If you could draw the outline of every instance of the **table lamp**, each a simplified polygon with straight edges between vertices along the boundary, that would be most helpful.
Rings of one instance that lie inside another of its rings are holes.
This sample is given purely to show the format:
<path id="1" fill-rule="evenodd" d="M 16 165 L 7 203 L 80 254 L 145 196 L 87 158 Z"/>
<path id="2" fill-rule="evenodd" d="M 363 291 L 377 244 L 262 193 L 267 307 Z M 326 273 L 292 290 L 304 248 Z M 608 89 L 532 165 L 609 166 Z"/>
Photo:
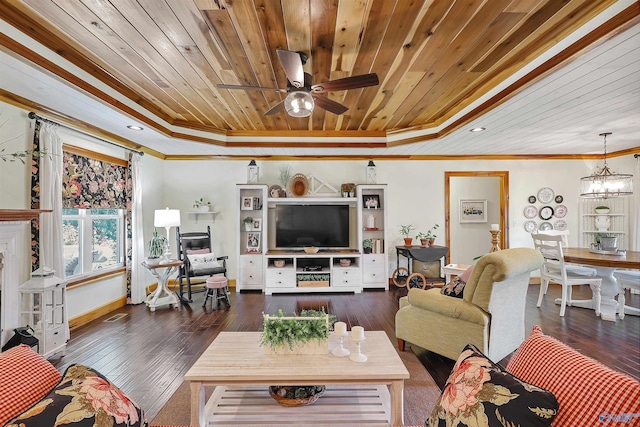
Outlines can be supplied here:
<path id="1" fill-rule="evenodd" d="M 154 227 L 163 227 L 166 229 L 167 241 L 167 250 L 163 256 L 164 260 L 159 263 L 165 263 L 169 261 L 171 253 L 170 236 L 170 227 L 180 227 L 180 211 L 177 209 L 171 209 L 167 208 L 163 210 L 155 210 L 154 219 Z"/>

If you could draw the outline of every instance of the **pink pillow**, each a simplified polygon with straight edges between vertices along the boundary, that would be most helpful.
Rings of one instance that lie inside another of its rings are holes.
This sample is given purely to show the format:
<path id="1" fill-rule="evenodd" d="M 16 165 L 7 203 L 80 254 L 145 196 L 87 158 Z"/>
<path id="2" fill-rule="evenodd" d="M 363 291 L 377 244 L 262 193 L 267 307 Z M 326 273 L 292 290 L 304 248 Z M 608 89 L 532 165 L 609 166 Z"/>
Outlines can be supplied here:
<path id="1" fill-rule="evenodd" d="M 466 283 L 470 277 L 475 266 L 475 265 L 476 264 L 472 265 L 459 276 L 459 279 L 465 282 Z"/>
<path id="2" fill-rule="evenodd" d="M 0 353 L 0 425 L 4 425 L 8 421 L 24 411 L 43 398 L 61 379 L 61 375 L 53 365 L 26 345 L 22 344 Z"/>
<path id="3" fill-rule="evenodd" d="M 207 254 L 211 252 L 211 250 L 207 248 L 203 248 L 205 249 L 187 249 L 186 252 L 188 254 Z"/>

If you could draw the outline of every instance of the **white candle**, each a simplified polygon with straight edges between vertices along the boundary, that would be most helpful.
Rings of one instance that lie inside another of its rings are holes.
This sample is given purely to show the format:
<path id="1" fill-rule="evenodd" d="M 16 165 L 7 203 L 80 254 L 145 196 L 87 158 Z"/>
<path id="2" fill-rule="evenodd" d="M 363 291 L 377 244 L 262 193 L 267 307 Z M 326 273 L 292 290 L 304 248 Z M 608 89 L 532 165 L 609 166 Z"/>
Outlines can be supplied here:
<path id="1" fill-rule="evenodd" d="M 365 337 L 364 332 L 364 328 L 360 326 L 353 326 L 352 328 L 351 335 L 353 340 L 355 340 L 359 341 L 364 339 Z"/>
<path id="2" fill-rule="evenodd" d="M 491 224 L 491 230 L 499 230 L 499 224 Z"/>
<path id="3" fill-rule="evenodd" d="M 334 331 L 336 335 L 341 336 L 345 335 L 346 333 L 346 323 L 344 322 L 336 322 L 334 325 Z"/>

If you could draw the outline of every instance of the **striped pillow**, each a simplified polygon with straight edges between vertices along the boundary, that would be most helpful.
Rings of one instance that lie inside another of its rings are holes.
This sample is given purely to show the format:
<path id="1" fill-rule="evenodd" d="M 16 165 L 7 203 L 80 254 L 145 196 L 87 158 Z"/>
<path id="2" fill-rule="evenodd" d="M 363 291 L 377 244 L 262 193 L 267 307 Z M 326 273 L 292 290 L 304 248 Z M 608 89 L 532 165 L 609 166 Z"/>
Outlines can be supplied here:
<path id="1" fill-rule="evenodd" d="M 4 425 L 8 421 L 25 410 L 44 397 L 61 380 L 61 375 L 51 363 L 35 352 L 28 346 L 22 344 L 0 353 L 0 425 Z"/>
<path id="2" fill-rule="evenodd" d="M 540 327 L 535 325 L 529 338 L 522 343 L 508 363 L 507 371 L 526 381 L 551 391 L 556 397 L 559 403 L 559 409 L 553 425 L 562 426 L 630 425 L 640 425 L 640 383 L 631 377 L 613 370 L 592 359 L 581 354 L 572 348 L 552 337 L 544 335 Z"/>

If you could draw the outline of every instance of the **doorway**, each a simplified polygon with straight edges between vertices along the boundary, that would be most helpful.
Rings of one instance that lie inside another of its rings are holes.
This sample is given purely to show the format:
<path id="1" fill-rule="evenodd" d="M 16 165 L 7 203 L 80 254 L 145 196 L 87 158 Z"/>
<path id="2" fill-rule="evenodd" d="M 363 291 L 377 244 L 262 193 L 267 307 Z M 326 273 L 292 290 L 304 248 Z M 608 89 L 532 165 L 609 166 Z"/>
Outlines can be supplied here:
<path id="1" fill-rule="evenodd" d="M 446 245 L 449 249 L 449 260 L 453 263 L 471 264 L 474 257 L 490 252 L 491 244 L 490 223 L 497 223 L 501 232 L 498 240 L 500 249 L 508 248 L 509 236 L 508 201 L 509 197 L 509 171 L 456 171 L 454 172 L 445 172 L 445 233 Z M 486 200 L 487 210 L 485 218 L 487 222 L 471 223 L 461 223 L 459 214 L 460 206 L 460 201 L 465 199 Z"/>

